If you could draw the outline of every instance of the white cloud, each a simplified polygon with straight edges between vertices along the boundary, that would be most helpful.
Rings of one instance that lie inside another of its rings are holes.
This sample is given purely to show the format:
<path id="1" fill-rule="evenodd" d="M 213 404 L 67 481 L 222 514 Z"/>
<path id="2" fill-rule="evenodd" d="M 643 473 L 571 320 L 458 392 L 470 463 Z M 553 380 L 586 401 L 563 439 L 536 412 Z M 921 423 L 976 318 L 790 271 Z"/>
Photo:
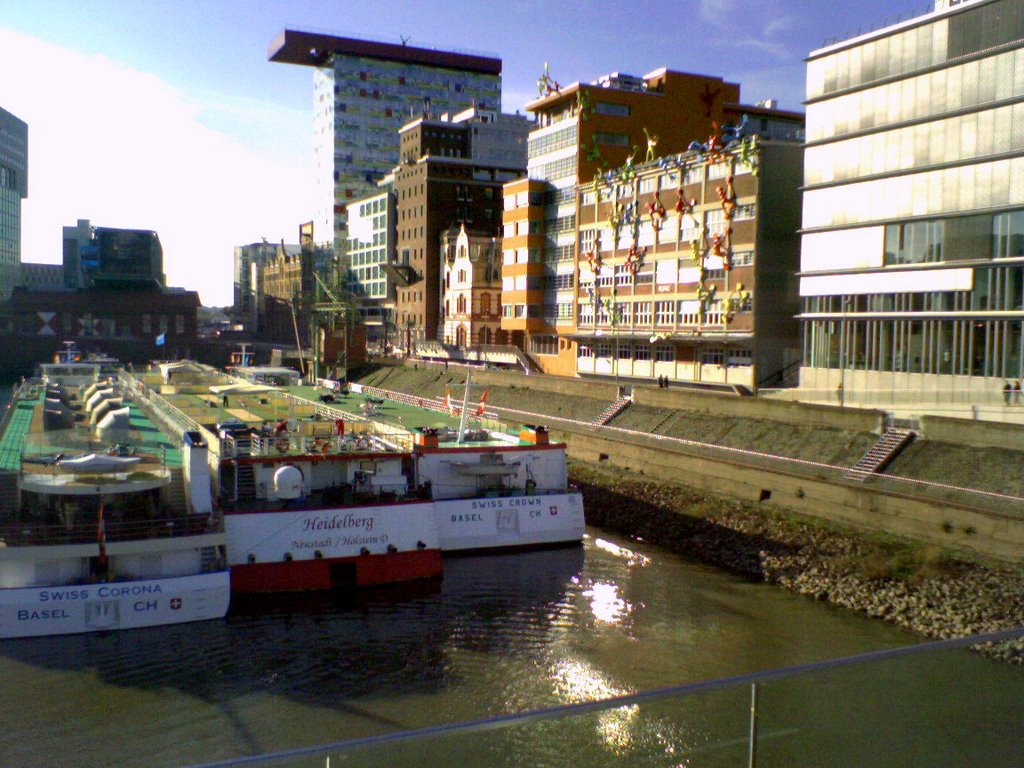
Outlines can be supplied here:
<path id="1" fill-rule="evenodd" d="M 732 9 L 732 5 L 731 0 L 699 0 L 699 8 L 701 17 L 707 21 L 723 23 L 729 21 L 728 15 Z"/>
<path id="2" fill-rule="evenodd" d="M 232 246 L 265 238 L 295 242 L 298 224 L 312 217 L 310 166 L 296 167 L 203 124 L 205 100 L 236 113 L 233 119 L 244 123 L 246 112 L 252 117 L 254 138 L 268 105 L 204 93 L 200 99 L 168 85 L 157 76 L 132 69 L 100 55 L 86 55 L 8 30 L 0 30 L 0 105 L 29 124 L 29 197 L 23 203 L 22 253 L 25 261 L 60 262 L 61 227 L 87 217 L 94 225 L 157 230 L 162 241 L 168 283 L 200 291 L 205 304 L 230 303 Z M 300 132 L 309 147 L 307 121 Z"/>

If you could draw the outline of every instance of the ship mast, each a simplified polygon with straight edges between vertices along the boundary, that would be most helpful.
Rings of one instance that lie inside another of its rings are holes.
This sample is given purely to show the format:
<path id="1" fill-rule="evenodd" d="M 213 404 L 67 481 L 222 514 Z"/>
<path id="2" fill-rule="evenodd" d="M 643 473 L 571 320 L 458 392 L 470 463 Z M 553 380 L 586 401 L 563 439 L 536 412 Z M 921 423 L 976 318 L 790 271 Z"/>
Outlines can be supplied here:
<path id="1" fill-rule="evenodd" d="M 464 398 L 460 416 L 460 422 L 458 432 L 457 443 L 464 443 L 464 436 L 467 424 L 469 398 L 471 379 L 471 369 L 467 369 L 467 376 L 465 384 Z"/>

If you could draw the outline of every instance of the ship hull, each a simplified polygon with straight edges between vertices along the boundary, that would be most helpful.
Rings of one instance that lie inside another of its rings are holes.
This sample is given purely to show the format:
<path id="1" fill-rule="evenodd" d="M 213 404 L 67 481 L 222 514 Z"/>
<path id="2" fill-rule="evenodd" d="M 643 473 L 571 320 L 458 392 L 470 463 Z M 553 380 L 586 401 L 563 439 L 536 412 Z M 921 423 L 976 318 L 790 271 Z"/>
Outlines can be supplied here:
<path id="1" fill-rule="evenodd" d="M 442 570 L 440 550 L 431 502 L 411 502 L 315 509 L 286 509 L 258 512 L 230 512 L 225 515 L 228 554 L 232 572 L 232 589 L 237 593 L 338 589 L 370 586 L 440 577 Z"/>
<path id="2" fill-rule="evenodd" d="M 0 588 L 0 638 L 19 638 L 141 628 L 223 618 L 228 610 L 230 595 L 230 578 L 227 570 L 203 574 L 155 579 L 40 587 Z"/>
<path id="3" fill-rule="evenodd" d="M 536 548 L 574 544 L 582 541 L 585 526 L 582 496 L 574 491 L 568 493 L 486 498 L 440 500 L 434 503 L 441 548 L 444 553 L 466 552 L 509 551 L 521 548 Z"/>
<path id="4" fill-rule="evenodd" d="M 231 589 L 236 594 L 273 593 L 362 588 L 407 582 L 440 577 L 442 573 L 441 552 L 435 549 L 338 558 L 326 558 L 234 565 L 231 570 Z"/>

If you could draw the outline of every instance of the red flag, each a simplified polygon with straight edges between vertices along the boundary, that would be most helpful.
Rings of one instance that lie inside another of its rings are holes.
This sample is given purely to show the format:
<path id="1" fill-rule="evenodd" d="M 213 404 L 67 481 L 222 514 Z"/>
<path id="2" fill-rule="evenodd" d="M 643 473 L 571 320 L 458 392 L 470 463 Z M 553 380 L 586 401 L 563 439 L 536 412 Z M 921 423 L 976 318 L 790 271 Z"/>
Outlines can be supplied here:
<path id="1" fill-rule="evenodd" d="M 484 415 L 486 402 L 489 392 L 489 387 L 483 393 L 475 413 L 476 416 L 480 416 Z"/>
<path id="2" fill-rule="evenodd" d="M 445 396 L 444 401 L 445 407 L 449 414 L 449 415 L 453 415 L 453 408 L 452 406 L 450 389 L 446 385 L 445 392 Z"/>
<path id="3" fill-rule="evenodd" d="M 101 501 L 98 514 L 98 520 L 97 535 L 99 550 L 99 562 L 101 566 L 105 568 L 107 564 L 106 541 L 104 515 L 104 508 Z"/>

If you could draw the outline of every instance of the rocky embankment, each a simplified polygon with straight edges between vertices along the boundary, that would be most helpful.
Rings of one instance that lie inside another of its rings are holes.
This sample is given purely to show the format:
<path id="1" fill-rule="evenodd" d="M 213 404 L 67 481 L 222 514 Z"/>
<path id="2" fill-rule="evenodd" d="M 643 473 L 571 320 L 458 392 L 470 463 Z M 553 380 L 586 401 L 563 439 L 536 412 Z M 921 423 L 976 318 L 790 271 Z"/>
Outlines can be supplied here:
<path id="1" fill-rule="evenodd" d="M 1024 574 L 1023 569 L 964 561 L 935 548 L 904 543 L 811 524 L 758 508 L 756 504 L 710 497 L 683 486 L 645 481 L 618 470 L 574 463 L 571 477 L 585 495 L 588 523 L 660 546 L 680 554 L 903 626 L 929 638 L 946 639 L 1024 626 Z M 1024 638 L 985 647 L 984 652 L 1015 664 L 1024 664 Z"/>

